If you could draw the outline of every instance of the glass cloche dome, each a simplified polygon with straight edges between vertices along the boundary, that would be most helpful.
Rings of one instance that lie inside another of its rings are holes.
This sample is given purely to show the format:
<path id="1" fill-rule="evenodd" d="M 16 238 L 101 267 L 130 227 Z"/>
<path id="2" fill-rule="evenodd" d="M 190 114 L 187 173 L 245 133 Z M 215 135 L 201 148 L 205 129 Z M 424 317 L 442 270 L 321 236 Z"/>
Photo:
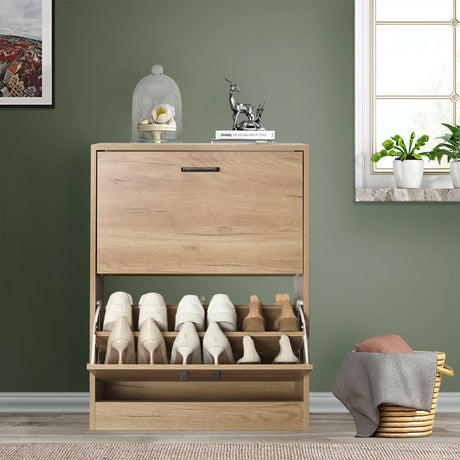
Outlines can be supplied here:
<path id="1" fill-rule="evenodd" d="M 180 90 L 174 80 L 163 74 L 163 67 L 160 65 L 153 65 L 151 75 L 144 78 L 138 83 L 133 93 L 132 112 L 132 142 L 156 142 L 154 143 L 180 141 L 182 134 L 182 110 Z"/>

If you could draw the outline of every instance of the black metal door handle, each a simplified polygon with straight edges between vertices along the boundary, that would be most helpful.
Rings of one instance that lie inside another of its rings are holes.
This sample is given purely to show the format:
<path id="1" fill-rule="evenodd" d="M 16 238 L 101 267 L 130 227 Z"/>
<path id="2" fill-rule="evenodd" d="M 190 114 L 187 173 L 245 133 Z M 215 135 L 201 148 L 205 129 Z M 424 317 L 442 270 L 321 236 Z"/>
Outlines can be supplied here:
<path id="1" fill-rule="evenodd" d="M 219 172 L 221 168 L 217 167 L 182 167 L 181 170 L 183 172 Z"/>
<path id="2" fill-rule="evenodd" d="M 220 380 L 220 371 L 212 371 L 212 377 L 210 378 L 189 378 L 188 375 L 188 371 L 184 370 L 180 370 L 180 380 L 199 381 L 213 381 Z"/>

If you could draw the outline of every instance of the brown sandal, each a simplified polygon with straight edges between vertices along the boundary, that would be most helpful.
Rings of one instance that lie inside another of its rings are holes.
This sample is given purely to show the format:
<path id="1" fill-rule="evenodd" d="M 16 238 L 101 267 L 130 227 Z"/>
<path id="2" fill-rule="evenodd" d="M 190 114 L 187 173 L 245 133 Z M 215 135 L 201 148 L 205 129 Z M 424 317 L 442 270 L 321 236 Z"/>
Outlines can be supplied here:
<path id="1" fill-rule="evenodd" d="M 262 303 L 255 294 L 250 297 L 249 310 L 248 315 L 244 318 L 243 325 L 243 331 L 265 331 L 265 319 L 262 313 Z"/>
<path id="2" fill-rule="evenodd" d="M 293 307 L 292 307 L 289 294 L 276 294 L 276 305 L 281 305 L 281 310 L 279 315 L 273 324 L 273 330 L 280 331 L 299 331 L 298 320 L 294 313 Z"/>

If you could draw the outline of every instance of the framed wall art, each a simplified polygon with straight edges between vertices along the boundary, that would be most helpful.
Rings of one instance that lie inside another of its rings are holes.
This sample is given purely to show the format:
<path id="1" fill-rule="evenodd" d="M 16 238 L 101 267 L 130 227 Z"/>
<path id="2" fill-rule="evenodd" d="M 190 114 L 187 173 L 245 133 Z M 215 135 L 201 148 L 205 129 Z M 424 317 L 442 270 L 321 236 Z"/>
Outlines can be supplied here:
<path id="1" fill-rule="evenodd" d="M 0 108 L 5 107 L 43 107 L 54 108 L 54 0 L 0 0 Z"/>

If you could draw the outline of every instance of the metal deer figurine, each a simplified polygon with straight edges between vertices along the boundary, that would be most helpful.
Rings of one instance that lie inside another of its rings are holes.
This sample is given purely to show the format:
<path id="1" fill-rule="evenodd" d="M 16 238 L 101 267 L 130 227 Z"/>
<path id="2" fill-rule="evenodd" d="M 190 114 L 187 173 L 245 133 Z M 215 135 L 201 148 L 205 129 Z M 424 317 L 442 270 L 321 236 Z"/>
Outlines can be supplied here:
<path id="1" fill-rule="evenodd" d="M 236 102 L 233 93 L 240 92 L 237 84 L 224 77 L 230 86 L 229 100 L 231 109 L 233 113 L 233 130 L 263 130 L 261 121 L 265 103 L 259 105 L 256 110 L 256 118 L 254 118 L 253 107 L 251 104 L 245 104 Z M 248 119 L 238 123 L 238 117 L 240 113 L 246 116 Z"/>

